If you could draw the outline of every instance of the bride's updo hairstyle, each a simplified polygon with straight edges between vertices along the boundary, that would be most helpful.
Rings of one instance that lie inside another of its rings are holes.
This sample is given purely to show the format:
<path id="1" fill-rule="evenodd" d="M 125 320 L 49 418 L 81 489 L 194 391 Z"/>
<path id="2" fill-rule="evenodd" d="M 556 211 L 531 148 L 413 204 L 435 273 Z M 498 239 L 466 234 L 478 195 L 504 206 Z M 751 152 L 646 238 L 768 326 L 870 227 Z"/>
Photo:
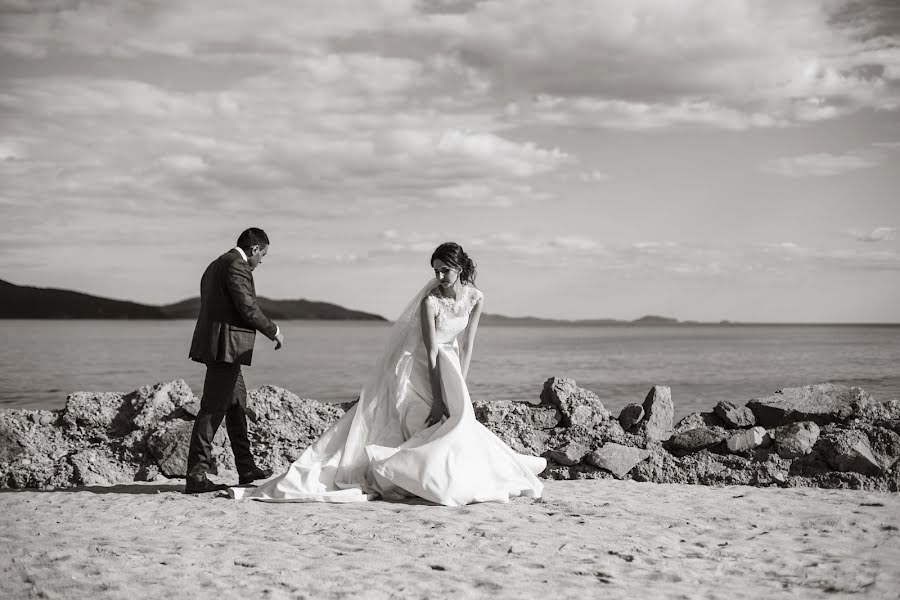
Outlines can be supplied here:
<path id="1" fill-rule="evenodd" d="M 470 258 L 459 244 L 452 242 L 446 242 L 436 248 L 431 257 L 430 265 L 436 260 L 440 260 L 452 268 L 459 270 L 460 274 L 460 278 L 463 283 L 474 284 L 476 273 L 476 263 Z"/>

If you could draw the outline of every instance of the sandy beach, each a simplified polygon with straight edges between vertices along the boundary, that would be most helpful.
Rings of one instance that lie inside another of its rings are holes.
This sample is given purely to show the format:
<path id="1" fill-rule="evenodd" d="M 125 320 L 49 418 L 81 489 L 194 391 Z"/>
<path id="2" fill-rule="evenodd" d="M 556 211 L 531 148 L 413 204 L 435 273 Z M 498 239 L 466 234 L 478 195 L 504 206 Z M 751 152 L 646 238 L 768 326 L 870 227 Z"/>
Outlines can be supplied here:
<path id="1" fill-rule="evenodd" d="M 3 541 L 0 549 L 4 598 L 133 598 L 148 597 L 289 598 L 762 598 L 858 597 L 897 598 L 900 593 L 900 494 L 804 488 L 711 487 L 607 480 L 547 482 L 542 500 L 517 499 L 508 504 L 482 504 L 452 509 L 415 501 L 406 503 L 372 502 L 351 505 L 242 503 L 217 495 L 185 496 L 179 479 L 54 491 L 5 491 L 0 494 L 0 525 Z"/>

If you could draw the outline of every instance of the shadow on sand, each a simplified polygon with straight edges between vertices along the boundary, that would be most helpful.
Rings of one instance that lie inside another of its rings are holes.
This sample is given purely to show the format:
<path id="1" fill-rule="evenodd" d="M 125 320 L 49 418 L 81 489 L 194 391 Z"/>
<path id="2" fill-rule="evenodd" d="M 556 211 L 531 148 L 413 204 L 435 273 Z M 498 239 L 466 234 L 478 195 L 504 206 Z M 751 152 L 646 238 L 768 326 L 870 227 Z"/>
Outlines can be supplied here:
<path id="1" fill-rule="evenodd" d="M 184 489 L 184 483 L 165 482 L 157 484 L 151 483 L 135 483 L 104 486 L 83 486 L 67 488 L 45 489 L 30 488 L 24 489 L 2 489 L 0 493 L 82 493 L 105 494 L 156 494 L 170 492 L 182 493 Z"/>

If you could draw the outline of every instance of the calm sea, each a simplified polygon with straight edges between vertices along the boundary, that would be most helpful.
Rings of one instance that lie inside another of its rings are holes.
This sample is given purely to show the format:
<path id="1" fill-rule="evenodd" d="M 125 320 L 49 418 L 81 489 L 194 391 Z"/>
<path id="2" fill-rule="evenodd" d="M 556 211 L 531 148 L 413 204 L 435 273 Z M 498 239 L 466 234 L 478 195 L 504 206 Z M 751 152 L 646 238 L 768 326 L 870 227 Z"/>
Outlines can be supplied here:
<path id="1" fill-rule="evenodd" d="M 536 400 L 547 377 L 567 376 L 596 393 L 615 414 L 628 402 L 640 402 L 653 384 L 671 385 L 677 417 L 699 410 L 709 410 L 721 399 L 740 403 L 785 387 L 829 381 L 860 386 L 881 401 L 900 397 L 900 327 L 831 326 L 527 327 L 485 326 L 480 329 L 469 379 L 473 399 Z M 182 378 L 200 395 L 205 367 L 186 358 L 194 321 L 40 321 L 0 320 L 0 408 L 61 408 L 72 391 L 129 391 L 144 385 Z M 248 389 L 268 384 L 284 387 L 301 396 L 332 402 L 353 400 L 385 339 L 388 325 L 376 323 L 292 321 L 280 323 L 286 334 L 286 347 L 276 352 L 264 337 L 258 336 L 253 366 L 244 370 Z"/>

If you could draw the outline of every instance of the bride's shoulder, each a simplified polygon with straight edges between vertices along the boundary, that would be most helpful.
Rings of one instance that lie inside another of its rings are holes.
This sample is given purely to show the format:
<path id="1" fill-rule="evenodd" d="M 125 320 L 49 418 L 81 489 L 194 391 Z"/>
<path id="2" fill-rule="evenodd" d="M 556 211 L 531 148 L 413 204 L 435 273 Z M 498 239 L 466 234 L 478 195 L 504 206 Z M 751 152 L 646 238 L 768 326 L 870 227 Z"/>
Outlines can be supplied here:
<path id="1" fill-rule="evenodd" d="M 482 291 L 478 288 L 470 284 L 468 294 L 470 301 L 473 305 L 477 303 L 483 299 L 484 295 Z"/>
<path id="2" fill-rule="evenodd" d="M 441 300 L 441 296 L 438 288 L 436 287 L 425 294 L 421 301 L 423 305 L 424 304 L 430 305 L 434 307 L 437 307 Z"/>

